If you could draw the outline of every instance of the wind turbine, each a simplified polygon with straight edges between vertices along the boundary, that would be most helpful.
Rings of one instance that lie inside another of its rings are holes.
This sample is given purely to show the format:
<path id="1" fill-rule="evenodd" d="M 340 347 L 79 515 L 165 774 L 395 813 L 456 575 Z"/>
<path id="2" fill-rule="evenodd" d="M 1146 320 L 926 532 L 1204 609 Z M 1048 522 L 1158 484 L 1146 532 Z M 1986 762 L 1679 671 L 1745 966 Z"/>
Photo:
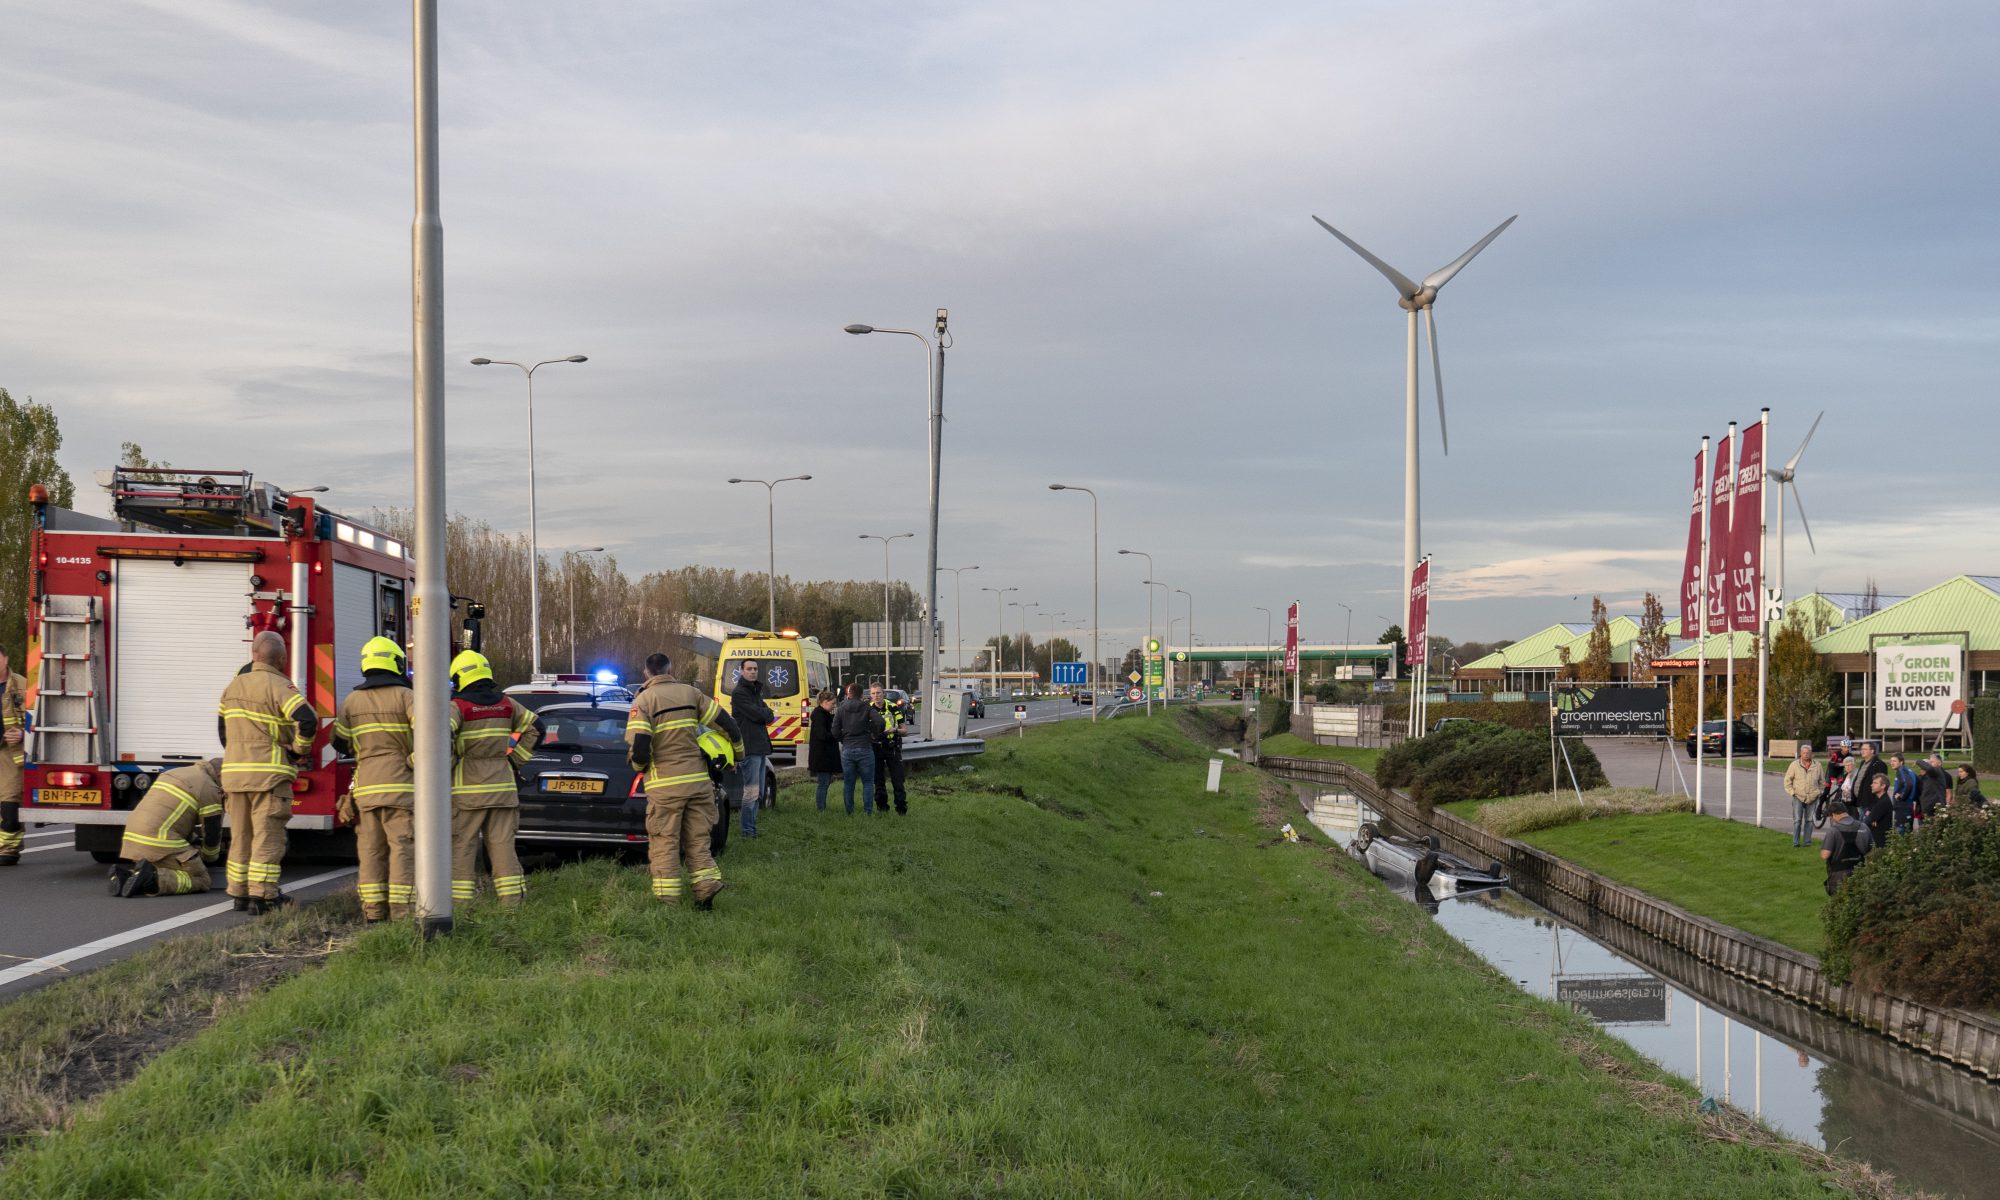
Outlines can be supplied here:
<path id="1" fill-rule="evenodd" d="M 1801 521 L 1811 549 L 1816 554 L 1809 524 L 1795 482 L 1796 468 L 1824 415 L 1823 410 L 1816 418 L 1800 445 L 1788 461 L 1780 468 L 1767 468 L 1766 477 L 1777 484 L 1777 497 L 1778 555 L 1775 587 L 1770 606 L 1774 621 L 1782 620 L 1782 606 L 1784 601 L 1785 549 L 1785 492 L 1789 488 L 1798 507 Z"/>
<path id="2" fill-rule="evenodd" d="M 1459 257 L 1416 283 L 1317 216 L 1312 219 L 1381 273 L 1397 289 L 1400 306 L 1408 312 L 1406 367 L 1405 523 L 1403 576 L 1398 590 L 1403 594 L 1407 628 L 1408 593 L 1419 556 L 1420 530 L 1419 485 L 1418 350 L 1418 313 L 1423 313 L 1432 361 L 1443 448 L 1449 455 L 1439 351 L 1432 308 L 1440 289 L 1518 218 L 1508 218 Z"/>

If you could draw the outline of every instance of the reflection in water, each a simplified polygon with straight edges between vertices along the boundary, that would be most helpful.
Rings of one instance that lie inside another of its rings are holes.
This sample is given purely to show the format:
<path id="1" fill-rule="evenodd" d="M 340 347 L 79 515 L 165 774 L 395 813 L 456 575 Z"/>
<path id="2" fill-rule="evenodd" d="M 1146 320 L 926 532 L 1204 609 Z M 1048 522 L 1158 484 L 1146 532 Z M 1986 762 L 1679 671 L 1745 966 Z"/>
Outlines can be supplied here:
<path id="1" fill-rule="evenodd" d="M 1995 1194 L 2000 1172 L 2000 1086 L 1730 977 L 1558 895 L 1538 896 L 1568 920 L 1512 890 L 1488 890 L 1443 900 L 1404 877 L 1389 875 L 1383 881 L 1433 912 L 1440 925 L 1521 988 L 1580 1010 L 1661 1066 L 1694 1082 L 1703 1093 L 1754 1113 L 1787 1136 L 1888 1170 L 1907 1186 L 1967 1199 Z M 1347 846 L 1361 823 L 1383 818 L 1350 796 L 1309 795 L 1309 820 L 1336 843 Z M 1615 940 L 1625 954 L 1608 949 L 1599 939 Z"/>

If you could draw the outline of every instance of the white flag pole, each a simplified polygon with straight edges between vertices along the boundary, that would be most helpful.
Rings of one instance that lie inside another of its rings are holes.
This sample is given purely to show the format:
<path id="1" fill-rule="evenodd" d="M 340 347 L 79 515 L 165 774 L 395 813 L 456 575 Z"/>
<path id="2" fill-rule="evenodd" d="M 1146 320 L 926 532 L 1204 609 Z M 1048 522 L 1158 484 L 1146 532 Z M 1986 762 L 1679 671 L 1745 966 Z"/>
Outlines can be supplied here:
<path id="1" fill-rule="evenodd" d="M 1733 614 L 1733 592 L 1725 585 L 1724 596 L 1726 604 L 1721 624 L 1725 637 L 1726 665 L 1725 698 L 1722 741 L 1724 750 L 1724 803 L 1726 819 L 1733 819 L 1733 773 L 1734 679 L 1735 647 L 1731 618 Z M 1733 526 L 1736 471 L 1740 462 L 1740 448 L 1737 442 L 1737 422 L 1731 421 L 1725 441 L 1729 446 L 1725 477 L 1729 482 L 1728 521 L 1728 552 L 1734 552 Z M 1724 558 L 1726 582 L 1730 563 L 1727 551 Z"/>
<path id="2" fill-rule="evenodd" d="M 1693 628 L 1697 649 L 1696 702 L 1692 728 L 1692 737 L 1695 750 L 1695 807 L 1697 814 L 1703 813 L 1704 749 L 1701 735 L 1705 714 L 1705 692 L 1709 539 L 1710 533 L 1712 476 L 1710 439 L 1705 435 L 1701 440 L 1696 496 L 1701 525 L 1697 576 L 1697 601 Z M 1682 634 L 1688 633 L 1687 615 L 1683 612 Z"/>
<path id="3" fill-rule="evenodd" d="M 1769 410 L 1767 406 L 1761 412 L 1762 437 L 1758 473 L 1759 515 L 1759 544 L 1756 586 L 1756 599 L 1758 606 L 1758 719 L 1756 725 L 1757 743 L 1755 749 L 1756 781 L 1756 820 L 1760 828 L 1763 824 L 1766 744 L 1766 716 L 1768 693 L 1768 673 L 1771 625 L 1770 608 L 1764 587 L 1764 574 L 1769 545 L 1767 482 L 1769 475 L 1766 467 L 1771 451 L 1769 432 Z"/>

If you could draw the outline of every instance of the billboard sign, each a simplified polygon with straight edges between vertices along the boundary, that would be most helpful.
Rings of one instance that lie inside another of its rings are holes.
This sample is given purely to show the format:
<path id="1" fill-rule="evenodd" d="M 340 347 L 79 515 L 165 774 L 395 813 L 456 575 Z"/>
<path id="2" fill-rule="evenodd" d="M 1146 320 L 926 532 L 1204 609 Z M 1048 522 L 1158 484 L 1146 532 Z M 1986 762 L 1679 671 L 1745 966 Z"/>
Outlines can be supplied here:
<path id="1" fill-rule="evenodd" d="M 1875 650 L 1876 727 L 1882 730 L 1958 730 L 1962 722 L 1964 691 L 1964 647 L 1954 644 L 1878 646 Z"/>
<path id="2" fill-rule="evenodd" d="M 1052 663 L 1052 684 L 1058 686 L 1075 686 L 1080 687 L 1086 684 L 1086 676 L 1085 663 L 1078 661 Z"/>
<path id="3" fill-rule="evenodd" d="M 1556 735 L 1564 736 L 1666 738 L 1668 734 L 1668 689 L 1663 686 L 1626 686 L 1558 683 L 1552 696 Z"/>
<path id="4" fill-rule="evenodd" d="M 1727 627 L 1732 631 L 1756 631 L 1760 628 L 1761 606 L 1760 602 L 1762 530 L 1764 515 L 1764 421 L 1748 425 L 1739 436 L 1738 464 L 1734 476 L 1732 511 L 1732 544 L 1728 560 L 1730 604 Z"/>
<path id="5" fill-rule="evenodd" d="M 1413 570 L 1410 583 L 1405 659 L 1408 666 L 1417 667 L 1427 663 L 1428 586 L 1430 571 L 1430 558 L 1426 555 Z"/>

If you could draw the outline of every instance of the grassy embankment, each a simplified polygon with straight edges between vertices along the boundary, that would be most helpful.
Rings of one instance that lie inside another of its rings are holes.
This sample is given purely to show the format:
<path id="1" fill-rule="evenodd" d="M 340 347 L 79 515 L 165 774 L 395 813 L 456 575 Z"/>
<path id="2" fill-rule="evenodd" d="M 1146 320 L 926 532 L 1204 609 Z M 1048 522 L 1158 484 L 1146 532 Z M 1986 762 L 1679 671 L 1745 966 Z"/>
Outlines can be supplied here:
<path id="1" fill-rule="evenodd" d="M 866 819 L 788 809 L 771 815 L 758 842 L 732 842 L 719 912 L 666 909 L 649 899 L 642 873 L 599 860 L 535 876 L 524 913 L 469 909 L 454 938 L 424 945 L 406 927 L 368 930 L 319 969 L 280 984 L 82 1112 L 72 1128 L 16 1150 L 0 1177 L 4 1196 L 988 1195 L 1114 1196 L 1499 1194 L 1544 1197 L 1805 1197 L 1866 1183 L 1856 1170 L 1766 1136 L 1737 1115 L 1700 1116 L 1692 1089 L 1669 1082 L 1575 1016 L 1526 997 L 1330 847 L 1275 839 L 1289 799 L 1255 772 L 1232 766 L 1220 797 L 1201 791 L 1207 752 L 1176 730 L 1181 715 L 1045 727 L 918 778 L 910 817 Z"/>
<path id="2" fill-rule="evenodd" d="M 1659 793 L 1648 788 L 1606 787 L 1587 790 L 1578 795 L 1575 791 L 1545 792 L 1497 799 L 1455 801 L 1440 807 L 1503 837 L 1518 838 L 1535 831 L 1617 816 L 1694 810 L 1691 797 Z"/>

